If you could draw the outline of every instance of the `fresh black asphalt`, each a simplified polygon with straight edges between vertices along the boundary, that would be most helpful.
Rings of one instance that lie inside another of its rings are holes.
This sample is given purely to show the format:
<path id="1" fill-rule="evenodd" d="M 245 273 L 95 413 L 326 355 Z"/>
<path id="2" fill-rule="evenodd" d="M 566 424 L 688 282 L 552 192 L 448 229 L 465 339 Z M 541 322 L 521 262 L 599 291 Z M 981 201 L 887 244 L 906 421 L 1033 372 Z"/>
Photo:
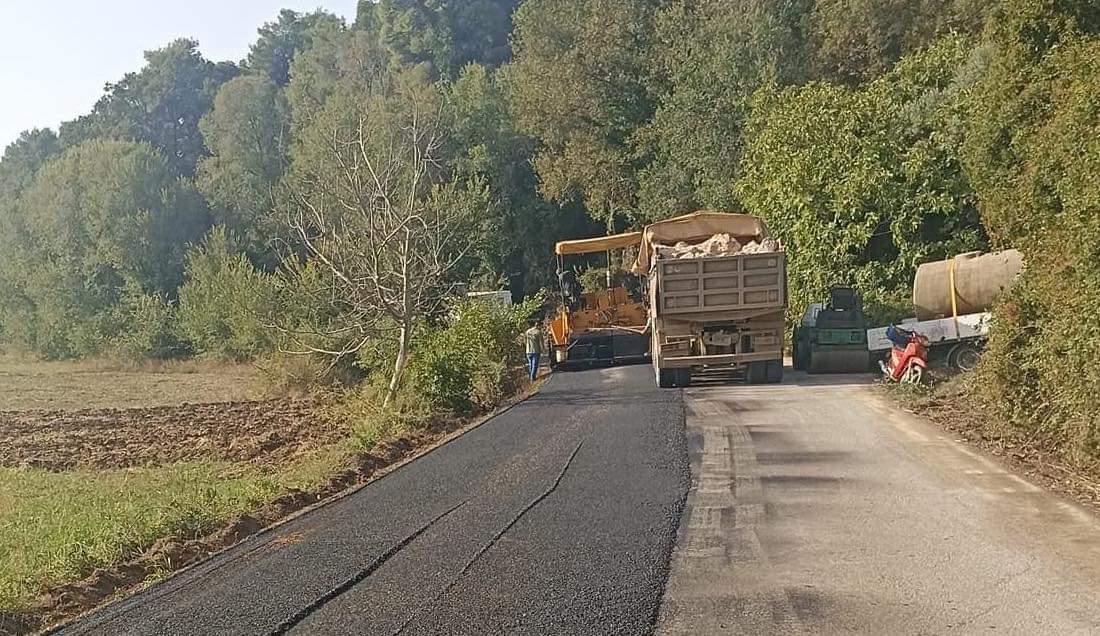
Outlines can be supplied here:
<path id="1" fill-rule="evenodd" d="M 554 375 L 537 395 L 470 432 L 351 495 L 243 543 L 198 566 L 64 628 L 63 634 L 635 634 L 652 632 L 667 577 L 669 558 L 690 479 L 680 392 L 656 390 L 649 367 L 622 367 Z"/>

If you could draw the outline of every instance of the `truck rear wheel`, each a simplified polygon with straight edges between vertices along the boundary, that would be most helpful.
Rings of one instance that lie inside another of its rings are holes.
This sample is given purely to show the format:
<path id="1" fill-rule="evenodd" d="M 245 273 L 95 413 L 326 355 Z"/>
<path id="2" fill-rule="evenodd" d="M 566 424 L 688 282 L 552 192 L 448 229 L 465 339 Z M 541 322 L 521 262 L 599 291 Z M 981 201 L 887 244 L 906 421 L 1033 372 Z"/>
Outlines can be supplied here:
<path id="1" fill-rule="evenodd" d="M 659 388 L 673 388 L 677 387 L 675 370 L 669 369 L 661 369 L 655 368 L 657 384 L 658 384 Z"/>
<path id="2" fill-rule="evenodd" d="M 675 380 L 677 386 L 686 388 L 690 386 L 692 377 L 691 370 L 690 368 L 684 368 L 682 369 L 676 369 Z"/>
<path id="3" fill-rule="evenodd" d="M 767 383 L 781 383 L 783 376 L 783 364 L 782 360 L 771 360 L 766 363 L 767 365 L 765 374 Z"/>

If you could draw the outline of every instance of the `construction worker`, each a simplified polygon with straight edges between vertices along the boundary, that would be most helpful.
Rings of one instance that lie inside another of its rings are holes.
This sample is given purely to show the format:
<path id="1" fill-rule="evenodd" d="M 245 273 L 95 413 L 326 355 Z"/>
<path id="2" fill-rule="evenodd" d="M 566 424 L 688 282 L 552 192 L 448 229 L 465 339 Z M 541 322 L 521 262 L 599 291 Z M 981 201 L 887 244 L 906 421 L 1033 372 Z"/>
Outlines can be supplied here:
<path id="1" fill-rule="evenodd" d="M 542 335 L 537 323 L 534 323 L 524 334 L 525 345 L 528 362 L 530 379 L 534 381 L 537 377 L 541 354 L 542 346 Z"/>

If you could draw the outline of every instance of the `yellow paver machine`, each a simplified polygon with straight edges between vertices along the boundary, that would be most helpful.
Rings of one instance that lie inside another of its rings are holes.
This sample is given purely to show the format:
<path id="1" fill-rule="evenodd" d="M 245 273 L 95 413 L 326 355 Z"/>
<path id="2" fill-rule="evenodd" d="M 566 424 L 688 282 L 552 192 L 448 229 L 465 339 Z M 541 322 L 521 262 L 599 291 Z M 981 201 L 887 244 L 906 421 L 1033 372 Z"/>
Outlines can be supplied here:
<path id="1" fill-rule="evenodd" d="M 610 236 L 559 242 L 556 247 L 561 308 L 548 324 L 551 366 L 555 367 L 603 365 L 644 360 L 648 358 L 649 346 L 644 279 L 624 271 L 615 277 L 609 276 L 606 289 L 584 290 L 574 271 L 566 267 L 566 258 L 606 251 L 610 265 L 612 251 L 639 247 L 643 238 L 641 231 Z"/>

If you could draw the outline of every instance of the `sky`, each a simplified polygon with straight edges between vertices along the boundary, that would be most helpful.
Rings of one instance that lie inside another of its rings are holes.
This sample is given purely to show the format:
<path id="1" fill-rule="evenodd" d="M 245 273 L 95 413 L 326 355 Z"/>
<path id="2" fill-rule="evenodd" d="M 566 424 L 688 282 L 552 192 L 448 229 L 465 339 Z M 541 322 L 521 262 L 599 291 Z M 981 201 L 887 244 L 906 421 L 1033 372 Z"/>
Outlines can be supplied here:
<path id="1" fill-rule="evenodd" d="M 282 7 L 306 12 L 320 7 L 354 22 L 356 0 L 127 0 L 0 0 L 0 149 L 13 142 L 23 130 L 48 127 L 56 129 L 59 124 L 88 112 L 103 92 L 103 86 L 144 65 L 143 52 L 160 47 L 179 37 L 196 38 L 205 57 L 214 61 L 239 61 L 247 55 L 249 45 L 257 38 L 256 29 L 275 18 Z"/>

